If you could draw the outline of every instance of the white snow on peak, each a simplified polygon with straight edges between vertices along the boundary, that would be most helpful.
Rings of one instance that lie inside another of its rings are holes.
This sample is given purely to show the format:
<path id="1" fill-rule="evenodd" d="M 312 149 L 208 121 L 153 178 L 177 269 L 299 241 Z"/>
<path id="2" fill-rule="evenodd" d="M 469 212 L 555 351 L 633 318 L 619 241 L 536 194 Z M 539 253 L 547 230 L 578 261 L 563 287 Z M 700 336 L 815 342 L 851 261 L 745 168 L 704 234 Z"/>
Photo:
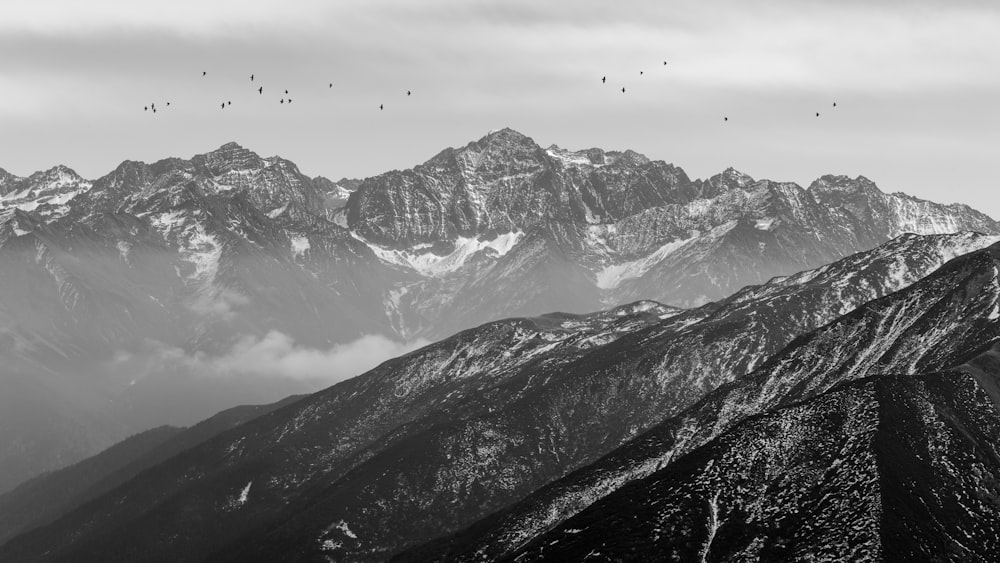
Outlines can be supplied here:
<path id="1" fill-rule="evenodd" d="M 347 230 L 348 226 L 346 208 L 347 207 L 343 207 L 338 209 L 333 213 L 332 218 L 333 223 Z"/>
<path id="2" fill-rule="evenodd" d="M 273 219 L 279 216 L 286 211 L 289 205 L 288 202 L 282 206 L 274 209 L 268 212 L 267 215 L 269 218 Z"/>
<path id="3" fill-rule="evenodd" d="M 357 539 L 357 535 L 350 530 L 345 520 L 341 520 L 332 527 L 339 530 L 349 538 L 353 539 Z"/>
<path id="4" fill-rule="evenodd" d="M 228 496 L 223 509 L 230 510 L 236 510 L 242 508 L 246 503 L 248 499 L 250 490 L 252 485 L 252 480 L 243 487 L 238 495 Z"/>
<path id="5" fill-rule="evenodd" d="M 677 240 L 666 243 L 646 256 L 641 258 L 617 264 L 609 265 L 596 273 L 597 286 L 603 289 L 612 289 L 617 287 L 626 280 L 640 277 L 665 258 L 672 253 L 683 247 L 700 236 L 699 232 L 695 231 L 690 238 Z"/>
<path id="6" fill-rule="evenodd" d="M 442 256 L 431 252 L 426 244 L 416 246 L 408 250 L 389 249 L 370 242 L 352 231 L 352 236 L 368 245 L 380 259 L 389 263 L 410 268 L 426 276 L 437 277 L 453 272 L 461 268 L 470 257 L 483 250 L 490 249 L 500 256 L 505 255 L 520 241 L 524 234 L 521 230 L 499 235 L 490 241 L 472 237 L 458 237 L 454 243 L 454 248 L 449 254 Z"/>
<path id="7" fill-rule="evenodd" d="M 310 243 L 307 237 L 299 235 L 291 238 L 291 248 L 294 256 L 299 257 L 305 254 L 310 248 Z"/>
<path id="8" fill-rule="evenodd" d="M 596 167 L 603 166 L 603 164 L 594 164 L 587 155 L 562 149 L 556 146 L 546 149 L 546 153 L 552 158 L 560 162 L 565 166 L 591 166 Z"/>
<path id="9" fill-rule="evenodd" d="M 761 230 L 770 231 L 776 219 L 768 217 L 757 220 L 755 225 L 756 229 Z"/>
<path id="10" fill-rule="evenodd" d="M 252 481 L 249 481 L 242 490 L 238 499 L 237 500 L 237 504 L 241 505 L 245 504 L 248 499 L 248 495 L 252 485 Z"/>
<path id="11" fill-rule="evenodd" d="M 955 214 L 933 203 L 895 194 L 886 196 L 890 209 L 890 215 L 896 219 L 897 231 L 890 233 L 890 236 L 894 237 L 907 232 L 924 235 L 931 234 L 949 234 L 963 230 Z"/>
<path id="12" fill-rule="evenodd" d="M 186 233 L 189 237 L 186 244 L 180 251 L 182 258 L 194 265 L 195 271 L 189 279 L 209 285 L 213 282 L 218 271 L 219 260 L 222 253 L 222 246 L 214 236 L 206 232 L 200 223 L 195 223 L 194 227 L 190 232 Z"/>

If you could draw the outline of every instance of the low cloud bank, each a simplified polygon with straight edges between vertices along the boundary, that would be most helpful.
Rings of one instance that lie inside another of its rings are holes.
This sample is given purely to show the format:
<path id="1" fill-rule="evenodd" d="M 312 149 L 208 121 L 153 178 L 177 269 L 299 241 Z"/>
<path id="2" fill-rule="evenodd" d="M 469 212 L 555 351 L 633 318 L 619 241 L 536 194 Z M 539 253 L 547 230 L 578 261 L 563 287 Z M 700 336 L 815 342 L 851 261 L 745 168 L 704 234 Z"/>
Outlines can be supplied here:
<path id="1" fill-rule="evenodd" d="M 381 335 L 366 335 L 353 342 L 334 346 L 326 351 L 298 346 L 289 336 L 273 330 L 262 338 L 244 337 L 226 355 L 205 360 L 214 372 L 225 374 L 250 374 L 316 381 L 331 384 L 359 375 L 387 360 L 404 354 L 426 345 L 428 341 L 422 339 L 406 343 L 394 341 Z"/>
<path id="2" fill-rule="evenodd" d="M 409 342 L 398 342 L 381 335 L 366 335 L 352 342 L 335 345 L 328 349 L 318 349 L 299 345 L 288 335 L 278 331 L 272 331 L 261 337 L 248 335 L 241 338 L 226 352 L 216 355 L 199 352 L 190 353 L 180 348 L 159 343 L 147 343 L 147 348 L 141 351 L 120 353 L 113 362 L 119 373 L 127 370 L 134 385 L 151 376 L 180 372 L 195 376 L 211 376 L 233 378 L 250 376 L 263 379 L 286 379 L 321 386 L 330 385 L 360 375 L 385 361 L 427 345 L 429 341 L 422 339 Z"/>

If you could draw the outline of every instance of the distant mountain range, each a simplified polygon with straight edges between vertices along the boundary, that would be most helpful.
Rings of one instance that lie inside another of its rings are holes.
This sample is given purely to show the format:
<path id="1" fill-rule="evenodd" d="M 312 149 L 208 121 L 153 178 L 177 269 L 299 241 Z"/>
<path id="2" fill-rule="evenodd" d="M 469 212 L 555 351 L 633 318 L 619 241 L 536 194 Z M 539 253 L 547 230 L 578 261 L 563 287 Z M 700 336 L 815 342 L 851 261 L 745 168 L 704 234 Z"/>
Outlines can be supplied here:
<path id="1" fill-rule="evenodd" d="M 988 560 L 995 542 L 996 494 L 1000 475 L 995 347 L 1000 338 L 1000 236 L 965 233 L 952 235 L 908 235 L 821 267 L 746 288 L 723 300 L 684 310 L 644 301 L 589 315 L 559 314 L 499 321 L 471 329 L 383 364 L 370 372 L 267 412 L 231 429 L 218 430 L 180 453 L 155 444 L 131 456 L 163 460 L 92 494 L 74 493 L 91 501 L 57 506 L 0 548 L 0 558 L 22 561 L 227 561 L 567 559 L 660 559 L 664 557 L 724 559 L 884 558 L 899 552 L 915 560 L 946 552 L 968 560 Z M 84 464 L 0 496 L 0 516 L 29 491 L 44 499 Z M 963 543 L 961 531 L 978 541 Z"/>
<path id="2" fill-rule="evenodd" d="M 544 149 L 520 133 L 504 128 L 458 149 L 447 149 L 412 169 L 359 180 L 311 178 L 282 157 L 263 158 L 233 143 L 190 159 L 169 158 L 152 164 L 127 161 L 103 177 L 89 181 L 62 166 L 22 178 L 0 171 L 0 379 L 0 492 L 42 471 L 68 465 L 132 433 L 162 424 L 186 425 L 235 404 L 272 401 L 288 394 L 308 392 L 359 372 L 357 356 L 388 358 L 415 346 L 499 319 L 536 316 L 555 311 L 581 314 L 647 300 L 661 302 L 666 309 L 708 306 L 748 286 L 816 267 L 880 245 L 903 234 L 1000 233 L 1000 224 L 964 205 L 938 205 L 901 194 L 885 194 L 864 177 L 824 176 L 808 187 L 751 178 L 731 169 L 706 180 L 692 180 L 678 167 L 628 151 Z"/>

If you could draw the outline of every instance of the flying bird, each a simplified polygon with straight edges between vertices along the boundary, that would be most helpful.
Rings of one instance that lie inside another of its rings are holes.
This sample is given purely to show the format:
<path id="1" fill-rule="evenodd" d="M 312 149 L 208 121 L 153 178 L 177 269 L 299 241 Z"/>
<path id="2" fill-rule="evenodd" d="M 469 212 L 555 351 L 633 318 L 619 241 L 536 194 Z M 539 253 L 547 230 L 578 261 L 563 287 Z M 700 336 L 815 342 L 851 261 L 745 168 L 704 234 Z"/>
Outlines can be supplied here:
<path id="1" fill-rule="evenodd" d="M 667 61 L 664 61 L 663 64 L 665 66 L 667 65 Z"/>
<path id="2" fill-rule="evenodd" d="M 292 103 L 292 99 L 290 97 L 288 100 L 288 103 Z"/>
<path id="3" fill-rule="evenodd" d="M 623 86 L 622 91 L 624 94 L 626 90 Z"/>
<path id="4" fill-rule="evenodd" d="M 332 88 L 333 84 L 331 83 L 329 83 L 329 88 Z"/>
<path id="5" fill-rule="evenodd" d="M 728 122 L 726 121 L 728 121 L 728 117 L 724 117 L 724 121 Z"/>
<path id="6" fill-rule="evenodd" d="M 225 109 L 226 104 L 223 102 L 221 105 L 221 109 Z"/>
<path id="7" fill-rule="evenodd" d="M 820 116 L 820 113 L 818 112 L 816 112 L 815 116 L 818 117 Z"/>
<path id="8" fill-rule="evenodd" d="M 169 107 L 170 106 L 170 102 L 168 102 L 165 104 Z"/>
<path id="9" fill-rule="evenodd" d="M 836 107 L 837 106 L 836 102 L 833 102 L 833 107 Z"/>
<path id="10" fill-rule="evenodd" d="M 643 75 L 644 74 L 643 71 L 640 71 L 640 75 Z"/>
<path id="11" fill-rule="evenodd" d="M 284 104 L 284 100 L 283 97 L 280 101 L 281 104 Z"/>
<path id="12" fill-rule="evenodd" d="M 384 110 L 384 108 L 383 104 L 380 104 L 380 110 Z"/>
<path id="13" fill-rule="evenodd" d="M 229 101 L 228 100 L 227 105 L 231 105 L 231 101 Z"/>
<path id="14" fill-rule="evenodd" d="M 411 91 L 408 90 L 407 92 L 407 96 L 410 96 L 411 95 Z"/>
<path id="15" fill-rule="evenodd" d="M 259 94 L 262 94 L 262 85 L 258 90 Z"/>
<path id="16" fill-rule="evenodd" d="M 205 71 L 203 71 L 203 76 L 206 76 L 207 74 L 207 72 Z"/>
<path id="17" fill-rule="evenodd" d="M 287 89 L 285 90 L 285 94 L 288 94 L 289 93 Z"/>
<path id="18" fill-rule="evenodd" d="M 606 76 L 605 76 L 603 77 L 602 78 L 602 83 L 606 83 Z"/>
<path id="19" fill-rule="evenodd" d="M 148 106 L 144 106 L 144 111 L 148 111 L 149 109 L 149 107 Z"/>
<path id="20" fill-rule="evenodd" d="M 250 79 L 252 81 L 254 80 L 254 76 L 255 75 L 251 74 Z"/>

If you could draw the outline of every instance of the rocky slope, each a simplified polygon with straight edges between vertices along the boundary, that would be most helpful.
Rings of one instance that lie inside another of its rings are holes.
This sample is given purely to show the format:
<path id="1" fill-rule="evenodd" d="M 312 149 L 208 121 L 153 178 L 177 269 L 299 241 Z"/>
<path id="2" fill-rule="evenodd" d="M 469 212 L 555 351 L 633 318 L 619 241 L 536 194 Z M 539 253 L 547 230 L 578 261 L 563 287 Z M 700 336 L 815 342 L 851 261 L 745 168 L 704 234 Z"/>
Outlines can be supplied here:
<path id="1" fill-rule="evenodd" d="M 970 361 L 982 366 L 983 357 L 1000 338 L 1000 287 L 997 282 L 1000 245 L 996 245 L 956 258 L 932 274 L 905 289 L 870 302 L 831 323 L 797 338 L 750 374 L 722 386 L 676 416 L 670 418 L 595 463 L 556 482 L 452 538 L 417 553 L 421 556 L 468 560 L 493 559 L 514 553 L 535 537 L 560 524 L 626 484 L 660 471 L 749 417 L 819 395 L 840 384 L 854 380 L 888 374 L 918 374 L 958 368 L 975 375 L 985 389 L 994 394 L 996 373 L 985 369 L 976 374 L 965 365 Z"/>
<path id="2" fill-rule="evenodd" d="M 660 471 L 618 490 L 539 538 L 512 559 L 519 561 L 548 560 L 706 560 L 720 561 L 813 560 L 918 561 L 939 560 L 991 561 L 1000 547 L 1000 536 L 995 525 L 1000 509 L 995 500 L 1000 490 L 1000 457 L 996 437 L 1000 427 L 1000 411 L 987 392 L 967 373 L 955 371 L 922 375 L 875 376 L 839 386 L 812 399 L 748 419 Z"/>
<path id="3" fill-rule="evenodd" d="M 237 560 L 300 558 L 380 559 L 434 535 L 461 528 L 604 454 L 670 415 L 696 402 L 704 392 L 740 376 L 792 341 L 797 334 L 825 325 L 851 307 L 900 289 L 930 272 L 952 257 L 996 241 L 980 234 L 924 237 L 909 236 L 812 272 L 750 288 L 721 303 L 685 313 L 647 302 L 587 317 L 567 315 L 495 323 L 449 338 L 223 435 L 150 470 L 51 525 L 12 541 L 0 555 L 34 560 L 43 544 L 55 560 L 136 556 L 146 545 L 162 545 L 163 560 L 206 557 Z"/>

